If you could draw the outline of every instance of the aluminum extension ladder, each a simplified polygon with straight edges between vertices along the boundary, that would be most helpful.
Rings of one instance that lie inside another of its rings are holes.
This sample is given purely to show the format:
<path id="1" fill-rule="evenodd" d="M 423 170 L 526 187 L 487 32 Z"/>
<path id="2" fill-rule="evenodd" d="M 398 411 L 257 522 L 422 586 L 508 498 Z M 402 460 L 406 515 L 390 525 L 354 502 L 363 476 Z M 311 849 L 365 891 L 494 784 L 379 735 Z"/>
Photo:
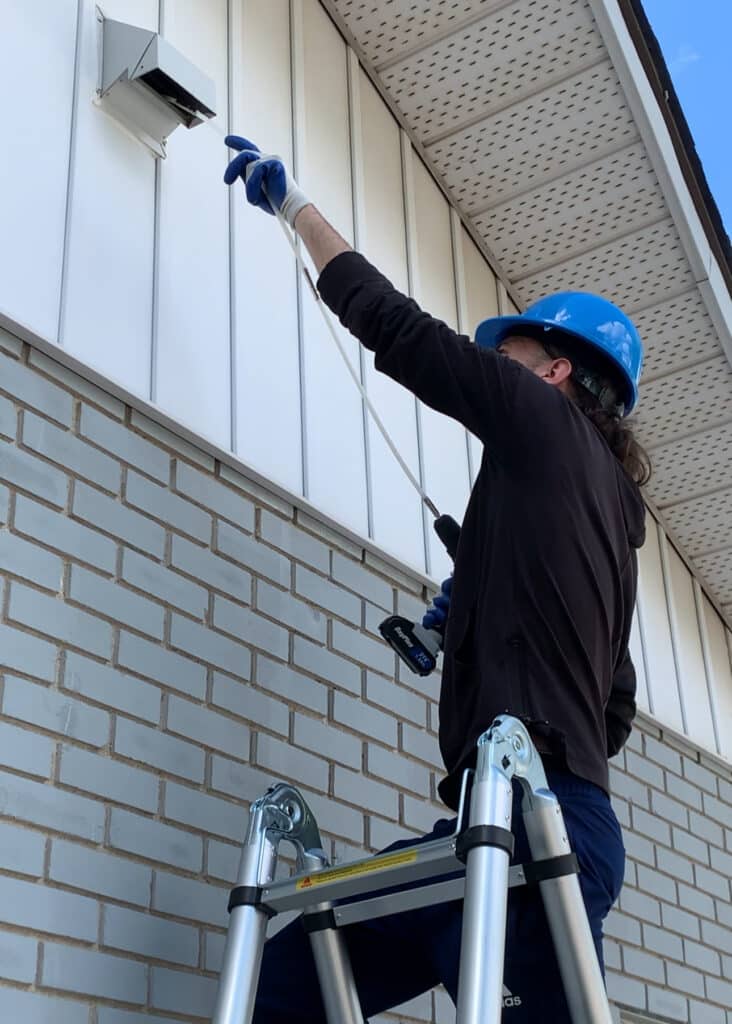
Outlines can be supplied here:
<path id="1" fill-rule="evenodd" d="M 569 846 L 560 805 L 548 786 L 543 765 L 524 725 L 516 718 L 501 715 L 479 739 L 467 828 L 461 828 L 466 800 L 466 772 L 456 832 L 449 837 L 332 868 L 323 852 L 317 824 L 299 792 L 291 785 L 277 784 L 252 805 L 236 887 L 231 891 L 229 928 L 213 1024 L 251 1024 L 268 918 L 281 911 L 301 909 L 312 946 L 328 1024 L 365 1024 L 340 928 L 354 922 L 465 897 L 458 988 L 457 1024 L 501 1024 L 508 886 L 539 882 L 573 1024 L 612 1024 L 611 1013 L 577 877 L 577 861 Z M 517 777 L 523 789 L 521 808 L 533 860 L 527 865 L 508 866 L 512 848 L 512 778 Z M 296 848 L 298 874 L 283 881 L 273 882 L 280 840 L 290 841 Z M 379 897 L 379 890 L 422 880 L 423 886 Z M 464 876 L 435 882 L 433 877 L 463 870 Z M 349 897 L 371 895 L 349 904 Z"/>

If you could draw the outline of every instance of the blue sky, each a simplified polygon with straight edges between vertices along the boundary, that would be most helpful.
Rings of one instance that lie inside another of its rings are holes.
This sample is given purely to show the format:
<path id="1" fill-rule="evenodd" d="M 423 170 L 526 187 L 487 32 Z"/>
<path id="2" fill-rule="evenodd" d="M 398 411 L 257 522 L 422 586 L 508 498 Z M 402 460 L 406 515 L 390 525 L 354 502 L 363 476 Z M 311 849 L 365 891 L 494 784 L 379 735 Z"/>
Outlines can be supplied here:
<path id="1" fill-rule="evenodd" d="M 701 159 L 710 188 L 719 208 L 728 234 L 732 234 L 732 91 L 730 72 L 732 61 L 732 0 L 641 0 L 653 30 L 657 37 Z"/>

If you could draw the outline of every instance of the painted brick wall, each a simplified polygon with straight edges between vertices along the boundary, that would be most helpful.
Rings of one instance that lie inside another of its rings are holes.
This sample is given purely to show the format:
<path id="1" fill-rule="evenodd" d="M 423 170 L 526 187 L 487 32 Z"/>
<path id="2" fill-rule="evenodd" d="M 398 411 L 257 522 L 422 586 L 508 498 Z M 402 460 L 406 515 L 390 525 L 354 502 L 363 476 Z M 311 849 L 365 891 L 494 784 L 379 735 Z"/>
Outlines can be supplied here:
<path id="1" fill-rule="evenodd" d="M 426 597 L 422 582 L 293 506 L 42 354 L 0 332 L 0 569 L 0 1020 L 45 1024 L 147 1024 L 208 1018 L 223 948 L 228 886 L 234 880 L 247 806 L 277 776 L 302 787 L 337 860 L 348 859 L 429 827 L 442 810 L 434 798 L 439 765 L 436 731 L 437 676 L 422 681 L 399 671 L 375 629 L 387 611 L 419 615 Z M 653 1019 L 732 1024 L 732 773 L 729 766 L 643 720 L 613 769 L 613 790 L 629 853 L 627 884 L 606 929 L 609 987 L 617 1002 Z M 445 993 L 435 991 L 381 1020 L 451 1021 L 455 1017 Z"/>

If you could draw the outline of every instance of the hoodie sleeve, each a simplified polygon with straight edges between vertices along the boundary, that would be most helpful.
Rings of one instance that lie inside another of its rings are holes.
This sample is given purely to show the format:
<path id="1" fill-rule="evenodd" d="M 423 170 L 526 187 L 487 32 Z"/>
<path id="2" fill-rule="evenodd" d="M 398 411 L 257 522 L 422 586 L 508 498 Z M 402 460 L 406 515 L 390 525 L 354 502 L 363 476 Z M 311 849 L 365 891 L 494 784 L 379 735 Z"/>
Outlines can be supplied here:
<path id="1" fill-rule="evenodd" d="M 608 701 L 605 710 L 605 717 L 608 757 L 613 757 L 619 752 L 629 737 L 636 711 L 636 676 L 629 649 L 627 648 L 615 672 Z"/>
<path id="2" fill-rule="evenodd" d="M 350 251 L 338 255 L 325 266 L 318 281 L 318 289 L 324 301 L 351 333 L 367 348 L 375 353 L 375 366 L 412 392 L 428 406 L 457 420 L 485 443 L 496 443 L 509 437 L 518 377 L 524 368 L 492 350 L 481 348 L 420 308 L 414 300 L 402 294 L 359 253 Z"/>

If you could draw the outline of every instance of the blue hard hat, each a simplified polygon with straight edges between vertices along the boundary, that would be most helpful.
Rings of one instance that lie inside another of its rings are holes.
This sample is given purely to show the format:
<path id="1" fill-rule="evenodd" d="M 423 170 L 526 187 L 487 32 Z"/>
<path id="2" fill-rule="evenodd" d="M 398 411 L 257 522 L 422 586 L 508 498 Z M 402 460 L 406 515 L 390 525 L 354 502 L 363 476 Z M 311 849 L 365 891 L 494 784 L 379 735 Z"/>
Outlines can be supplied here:
<path id="1" fill-rule="evenodd" d="M 643 345 L 637 330 L 628 316 L 608 300 L 594 294 L 582 292 L 561 292 L 537 300 L 521 315 L 494 317 L 481 322 L 476 329 L 475 340 L 478 345 L 494 349 L 510 334 L 519 334 L 528 327 L 553 332 L 558 331 L 599 351 L 618 373 L 624 387 L 620 397 L 624 405 L 624 416 L 636 405 L 643 358 Z"/>

